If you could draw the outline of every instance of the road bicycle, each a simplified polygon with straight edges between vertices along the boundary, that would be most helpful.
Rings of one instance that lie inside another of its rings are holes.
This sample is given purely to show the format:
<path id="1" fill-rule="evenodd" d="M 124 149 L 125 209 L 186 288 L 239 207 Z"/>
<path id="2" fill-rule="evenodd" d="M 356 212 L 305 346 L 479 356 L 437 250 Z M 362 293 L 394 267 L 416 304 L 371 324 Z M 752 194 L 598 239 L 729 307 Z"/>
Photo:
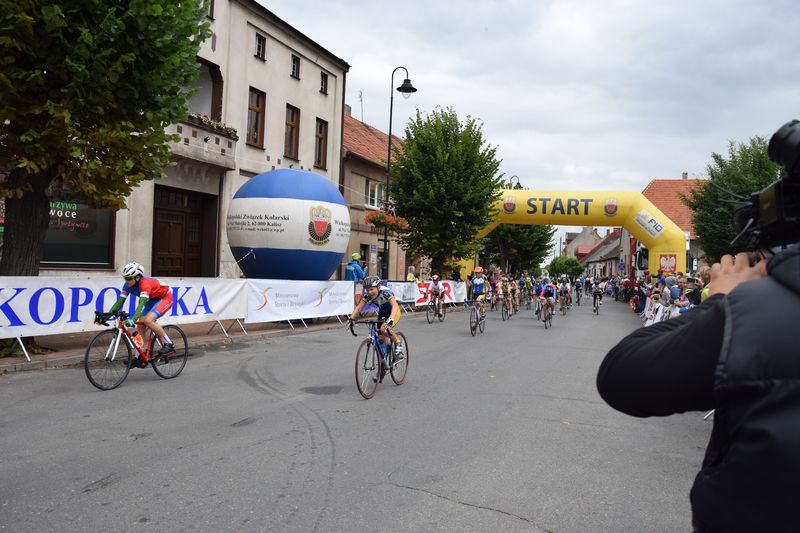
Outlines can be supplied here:
<path id="1" fill-rule="evenodd" d="M 531 309 L 531 302 L 532 298 L 530 290 L 526 289 L 524 295 L 524 305 L 527 311 Z"/>
<path id="2" fill-rule="evenodd" d="M 566 297 L 565 295 L 561 295 L 559 299 L 560 308 L 560 312 L 561 310 L 563 316 L 566 316 L 567 312 Z"/>
<path id="3" fill-rule="evenodd" d="M 535 300 L 535 315 L 537 320 L 541 320 L 542 318 L 542 314 L 541 316 L 542 310 L 542 306 L 541 302 L 537 297 Z"/>
<path id="4" fill-rule="evenodd" d="M 429 324 L 433 322 L 437 316 L 440 322 L 444 321 L 445 316 L 446 312 L 446 304 L 438 299 L 439 298 L 435 296 L 433 300 L 429 300 L 426 311 L 426 318 Z M 437 310 L 437 306 L 439 306 L 441 310 Z"/>
<path id="5" fill-rule="evenodd" d="M 366 399 L 372 398 L 387 371 L 396 385 L 404 384 L 409 362 L 409 347 L 405 335 L 401 332 L 395 332 L 402 340 L 404 355 L 402 359 L 397 359 L 394 350 L 394 343 L 390 338 L 387 345 L 379 340 L 379 328 L 384 322 L 373 320 L 364 320 L 354 321 L 350 320 L 348 324 L 349 329 L 353 336 L 357 336 L 354 326 L 360 324 L 365 324 L 369 326 L 369 337 L 358 346 L 355 365 L 355 377 L 357 388 L 362 397 Z"/>
<path id="6" fill-rule="evenodd" d="M 510 312 L 509 307 L 511 305 L 509 300 L 506 299 L 505 295 L 503 295 L 500 300 L 499 304 L 501 307 L 501 315 L 503 321 L 509 320 L 513 313 Z"/>
<path id="7" fill-rule="evenodd" d="M 94 323 L 109 326 L 108 320 L 116 319 L 117 323 L 109 329 L 100 332 L 91 339 L 87 347 L 84 358 L 84 368 L 90 383 L 101 390 L 111 390 L 121 385 L 127 377 L 132 366 L 146 368 L 149 364 L 158 376 L 164 379 L 171 379 L 177 377 L 185 366 L 189 353 L 187 338 L 184 332 L 175 324 L 162 327 L 174 346 L 173 352 L 164 356 L 157 354 L 162 345 L 160 340 L 152 331 L 145 348 L 134 341 L 135 328 L 128 329 L 125 324 L 130 314 L 124 311 L 112 316 L 96 311 Z"/>
<path id="8" fill-rule="evenodd" d="M 548 327 L 552 327 L 552 323 L 553 311 L 549 304 L 545 303 L 542 307 L 545 314 L 545 318 L 543 320 L 546 330 Z"/>
<path id="9" fill-rule="evenodd" d="M 484 333 L 485 327 L 485 312 L 481 311 L 477 304 L 477 300 L 471 300 L 471 304 L 469 326 L 471 335 L 475 336 L 478 330 L 482 333 Z"/>
<path id="10" fill-rule="evenodd" d="M 576 291 L 576 305 L 580 306 L 581 298 L 582 294 L 582 290 L 579 286 Z"/>
<path id="11" fill-rule="evenodd" d="M 599 315 L 599 305 L 601 293 L 593 293 L 593 312 L 595 315 Z"/>

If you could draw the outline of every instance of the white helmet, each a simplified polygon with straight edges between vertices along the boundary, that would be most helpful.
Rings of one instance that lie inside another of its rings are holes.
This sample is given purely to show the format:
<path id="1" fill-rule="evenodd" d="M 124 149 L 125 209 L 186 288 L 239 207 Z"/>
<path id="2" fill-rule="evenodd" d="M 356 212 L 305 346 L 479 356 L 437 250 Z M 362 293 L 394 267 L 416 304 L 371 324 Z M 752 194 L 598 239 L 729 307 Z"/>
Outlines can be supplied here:
<path id="1" fill-rule="evenodd" d="M 122 272 L 123 277 L 133 277 L 137 275 L 143 275 L 144 269 L 142 265 L 138 263 L 134 262 L 130 262 L 123 267 Z"/>

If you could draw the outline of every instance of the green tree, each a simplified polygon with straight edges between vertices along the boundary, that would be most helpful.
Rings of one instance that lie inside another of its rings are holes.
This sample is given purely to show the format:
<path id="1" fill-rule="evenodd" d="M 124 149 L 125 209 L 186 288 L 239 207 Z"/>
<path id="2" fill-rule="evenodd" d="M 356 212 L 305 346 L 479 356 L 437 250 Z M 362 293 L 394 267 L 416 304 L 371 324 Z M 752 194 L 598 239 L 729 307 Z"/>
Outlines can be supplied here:
<path id="1" fill-rule="evenodd" d="M 578 276 L 584 271 L 584 267 L 580 263 L 575 257 L 567 256 L 559 256 L 553 258 L 547 268 L 548 271 L 551 276 L 556 277 L 563 275 L 572 276 Z"/>
<path id="2" fill-rule="evenodd" d="M 481 245 L 475 238 L 476 233 L 490 223 L 495 215 L 493 205 L 500 195 L 501 177 L 497 175 L 500 162 L 495 158 L 496 150 L 485 143 L 481 130 L 482 125 L 470 116 L 463 123 L 452 108 L 436 110 L 424 118 L 418 110 L 416 116 L 406 127 L 403 148 L 394 152 L 397 164 L 392 167 L 391 202 L 398 213 L 409 221 L 409 230 L 400 235 L 400 241 L 412 255 L 430 257 L 433 271 L 448 271 L 454 258 L 470 257 Z"/>
<path id="3" fill-rule="evenodd" d="M 735 207 L 732 196 L 721 189 L 747 197 L 778 179 L 781 167 L 770 161 L 767 152 L 768 142 L 764 137 L 755 136 L 747 144 L 730 141 L 727 157 L 717 153 L 712 153 L 712 160 L 706 167 L 709 180 L 704 182 L 682 200 L 693 210 L 693 223 L 702 248 L 711 262 L 715 262 L 723 255 L 743 251 L 746 244 L 743 240 L 730 244 L 738 233 L 734 225 L 733 218 Z"/>
<path id="4" fill-rule="evenodd" d="M 187 115 L 188 84 L 199 75 L 196 57 L 201 42 L 211 34 L 203 6 L 199 1 L 145 0 L 0 0 L 0 173 L 5 172 L 0 191 L 5 198 L 5 229 L 0 275 L 38 275 L 43 239 L 49 225 L 49 199 L 64 189 L 81 194 L 92 207 L 124 208 L 125 198 L 140 181 L 159 178 L 170 161 L 169 141 L 178 139 L 165 133 L 164 127 Z"/>
<path id="5" fill-rule="evenodd" d="M 487 264 L 492 263 L 505 268 L 508 263 L 510 271 L 535 270 L 539 265 L 552 247 L 552 238 L 557 228 L 550 225 L 526 225 L 502 224 L 497 227 L 484 238 L 482 254 L 485 258 Z"/>

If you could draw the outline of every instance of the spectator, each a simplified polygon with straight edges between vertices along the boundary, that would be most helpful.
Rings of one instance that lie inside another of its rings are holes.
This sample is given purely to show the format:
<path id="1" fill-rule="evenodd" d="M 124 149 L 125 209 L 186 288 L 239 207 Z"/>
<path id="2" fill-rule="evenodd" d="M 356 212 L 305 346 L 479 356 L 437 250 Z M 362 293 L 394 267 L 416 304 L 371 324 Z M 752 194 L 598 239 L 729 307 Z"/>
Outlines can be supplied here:
<path id="1" fill-rule="evenodd" d="M 708 297 L 710 278 L 711 280 L 711 270 L 708 266 L 704 266 L 698 271 L 698 276 L 699 280 L 702 285 L 701 294 L 700 298 L 701 302 L 705 301 Z"/>
<path id="2" fill-rule="evenodd" d="M 345 268 L 346 272 L 346 280 L 350 280 L 356 283 L 364 279 L 365 273 L 363 269 L 359 263 L 361 257 L 359 253 L 353 253 L 351 256 L 351 261 L 347 263 Z"/>
<path id="3" fill-rule="evenodd" d="M 598 370 L 597 385 L 601 396 L 614 408 L 636 417 L 663 416 L 691 411 L 715 410 L 713 429 L 702 466 L 691 490 L 692 520 L 696 532 L 797 532 L 796 504 L 800 488 L 800 393 L 800 375 L 794 331 L 800 310 L 800 247 L 790 247 L 766 261 L 758 259 L 753 265 L 748 254 L 727 255 L 712 267 L 708 299 L 701 306 L 675 318 L 631 333 L 609 352 Z"/>
<path id="4" fill-rule="evenodd" d="M 408 272 L 406 277 L 406 281 L 410 282 L 414 282 L 416 280 L 415 277 L 415 268 L 413 265 L 408 267 Z"/>

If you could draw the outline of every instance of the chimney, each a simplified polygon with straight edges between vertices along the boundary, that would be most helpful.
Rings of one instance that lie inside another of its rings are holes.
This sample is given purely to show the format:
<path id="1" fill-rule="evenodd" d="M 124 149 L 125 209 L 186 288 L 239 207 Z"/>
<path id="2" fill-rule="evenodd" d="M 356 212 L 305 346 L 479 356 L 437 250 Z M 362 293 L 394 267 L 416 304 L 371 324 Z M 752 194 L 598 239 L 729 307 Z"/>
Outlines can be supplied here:
<path id="1" fill-rule="evenodd" d="M 683 180 L 687 180 L 688 178 L 688 172 L 683 172 L 682 174 L 682 178 Z"/>
<path id="2" fill-rule="evenodd" d="M 352 110 L 350 105 L 346 104 L 345 103 L 344 110 L 344 115 L 347 116 L 352 116 L 351 114 Z"/>

